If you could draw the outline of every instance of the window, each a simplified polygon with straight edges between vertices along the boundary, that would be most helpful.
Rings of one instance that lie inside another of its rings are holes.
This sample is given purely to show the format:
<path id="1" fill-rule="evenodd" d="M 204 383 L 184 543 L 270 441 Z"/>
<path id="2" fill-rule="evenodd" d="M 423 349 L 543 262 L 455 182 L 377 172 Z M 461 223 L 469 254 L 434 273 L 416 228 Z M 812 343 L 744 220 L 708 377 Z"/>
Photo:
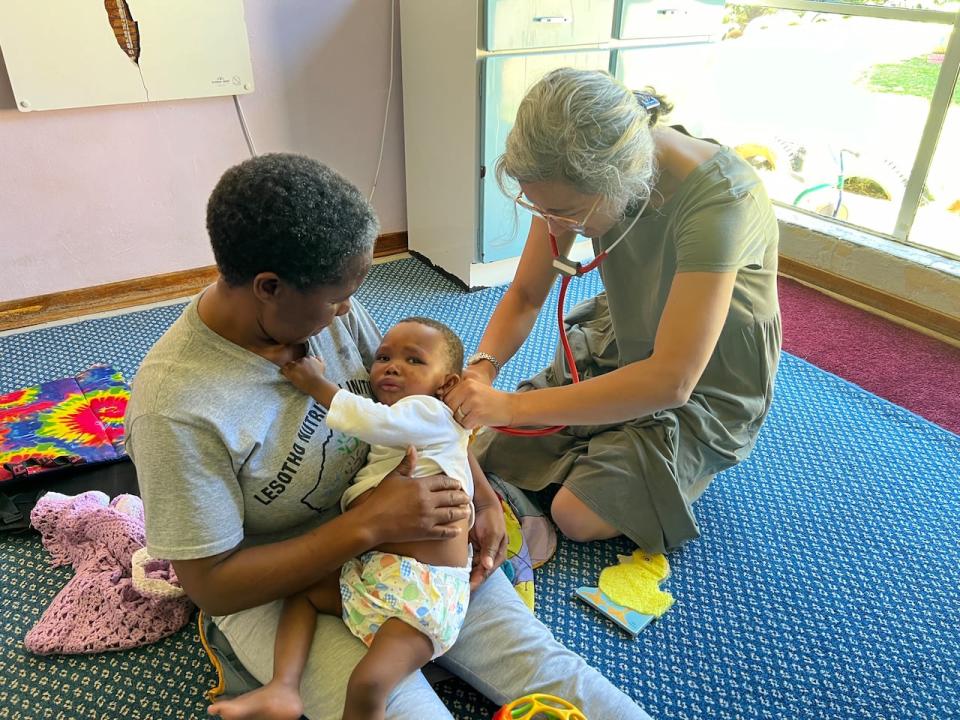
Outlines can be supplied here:
<path id="1" fill-rule="evenodd" d="M 775 201 L 960 259 L 960 89 L 957 84 L 960 49 L 960 1 L 918 0 L 870 3 L 769 0 L 761 4 L 726 4 L 723 31 L 705 42 L 624 49 L 618 53 L 616 70 L 629 86 L 651 84 L 677 102 L 672 122 L 684 124 L 691 133 L 714 138 L 734 147 L 756 167 Z"/>

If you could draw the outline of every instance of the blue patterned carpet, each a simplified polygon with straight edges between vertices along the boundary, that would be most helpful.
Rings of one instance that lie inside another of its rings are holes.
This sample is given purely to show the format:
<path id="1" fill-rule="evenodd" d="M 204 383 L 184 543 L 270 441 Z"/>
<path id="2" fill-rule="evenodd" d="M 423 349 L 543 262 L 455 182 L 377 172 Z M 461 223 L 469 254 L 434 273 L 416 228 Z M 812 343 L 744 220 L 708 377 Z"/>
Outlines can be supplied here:
<path id="1" fill-rule="evenodd" d="M 622 540 L 581 546 L 561 541 L 557 556 L 538 572 L 538 614 L 566 644 L 581 653 L 659 718 L 681 720 L 828 719 L 851 720 L 960 718 L 960 439 L 911 413 L 786 354 L 778 379 L 776 402 L 751 460 L 721 475 L 696 506 L 703 538 L 671 558 L 673 576 L 665 585 L 678 599 L 673 609 L 633 641 L 570 597 L 575 586 L 595 583 L 600 570 L 629 548 Z M 22 652 L 22 637 L 69 575 L 46 567 L 46 556 L 35 537 L 0 538 L 0 718 L 203 718 L 202 692 L 214 680 L 192 627 L 153 647 L 87 658 L 34 658 Z M 180 312 L 173 306 L 0 338 L 0 391 L 69 374 L 97 361 L 110 361 L 131 377 L 146 350 Z M 403 315 L 424 314 L 445 320 L 459 330 L 471 351 L 503 288 L 465 294 L 431 270 L 412 260 L 376 266 L 359 295 L 384 328 Z M 547 312 L 499 382 L 506 388 L 545 363 L 557 339 Z M 459 681 L 441 685 L 445 700 L 459 720 L 489 718 L 494 708 Z M 597 292 L 600 281 L 594 276 L 572 284 L 571 302 Z"/>

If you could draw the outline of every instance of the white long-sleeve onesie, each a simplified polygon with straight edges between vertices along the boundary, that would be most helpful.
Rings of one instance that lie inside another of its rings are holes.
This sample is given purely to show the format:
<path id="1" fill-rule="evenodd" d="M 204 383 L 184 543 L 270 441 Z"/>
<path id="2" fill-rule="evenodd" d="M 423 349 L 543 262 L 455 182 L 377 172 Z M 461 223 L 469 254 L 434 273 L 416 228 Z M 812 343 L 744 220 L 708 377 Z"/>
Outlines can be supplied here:
<path id="1" fill-rule="evenodd" d="M 474 487 L 467 452 L 471 432 L 455 421 L 451 410 L 434 396 L 418 395 L 405 397 L 390 406 L 341 390 L 334 395 L 325 420 L 329 428 L 356 437 L 370 445 L 366 465 L 359 471 L 341 499 L 341 506 L 344 510 L 360 495 L 379 484 L 401 461 L 410 445 L 417 449 L 417 463 L 413 473 L 414 478 L 444 474 L 459 481 L 464 491 L 473 499 Z"/>

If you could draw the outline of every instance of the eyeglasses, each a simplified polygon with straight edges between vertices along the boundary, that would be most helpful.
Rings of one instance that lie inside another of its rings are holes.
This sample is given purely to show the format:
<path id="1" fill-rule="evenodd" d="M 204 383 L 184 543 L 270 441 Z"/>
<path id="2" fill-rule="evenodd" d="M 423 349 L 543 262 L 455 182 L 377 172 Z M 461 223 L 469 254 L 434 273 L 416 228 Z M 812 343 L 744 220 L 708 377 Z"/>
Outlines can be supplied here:
<path id="1" fill-rule="evenodd" d="M 549 213 L 524 198 L 522 189 L 515 198 L 515 203 L 521 207 L 540 217 L 549 223 L 551 222 L 563 225 L 575 233 L 583 233 L 586 229 L 586 224 L 594 212 L 600 201 L 600 196 L 597 197 L 590 209 L 581 222 L 573 218 Z"/>

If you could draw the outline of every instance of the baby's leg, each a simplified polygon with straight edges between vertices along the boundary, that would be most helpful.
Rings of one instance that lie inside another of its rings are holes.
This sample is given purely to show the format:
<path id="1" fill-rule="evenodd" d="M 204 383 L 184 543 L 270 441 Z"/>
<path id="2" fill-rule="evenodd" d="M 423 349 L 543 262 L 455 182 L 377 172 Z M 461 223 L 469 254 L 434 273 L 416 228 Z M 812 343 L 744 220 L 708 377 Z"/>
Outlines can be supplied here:
<path id="1" fill-rule="evenodd" d="M 366 654 L 355 668 L 349 679 L 343 716 L 343 720 L 380 720 L 384 718 L 387 699 L 391 692 L 404 678 L 424 666 L 433 657 L 434 649 L 432 641 L 417 629 L 396 618 L 390 618 L 378 629 Z"/>
<path id="2" fill-rule="evenodd" d="M 303 705 L 300 695 L 300 685 L 316 626 L 316 613 L 340 614 L 339 574 L 335 573 L 309 590 L 285 600 L 276 634 L 273 675 L 269 683 L 258 689 L 233 699 L 216 702 L 208 708 L 208 715 L 218 715 L 225 720 L 299 720 L 303 712 Z"/>

